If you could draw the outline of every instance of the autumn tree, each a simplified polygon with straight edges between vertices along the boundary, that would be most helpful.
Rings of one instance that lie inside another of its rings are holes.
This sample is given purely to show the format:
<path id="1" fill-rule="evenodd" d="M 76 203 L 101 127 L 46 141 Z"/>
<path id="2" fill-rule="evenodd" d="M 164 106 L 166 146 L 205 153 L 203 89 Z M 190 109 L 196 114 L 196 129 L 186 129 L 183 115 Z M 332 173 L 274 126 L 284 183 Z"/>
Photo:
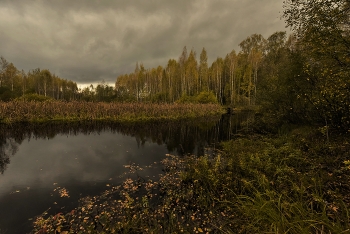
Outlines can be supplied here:
<path id="1" fill-rule="evenodd" d="M 253 104 L 254 105 L 255 103 L 257 90 L 258 78 L 258 71 L 260 63 L 262 60 L 263 55 L 266 41 L 261 34 L 254 34 L 242 41 L 239 45 L 241 47 L 242 51 L 246 56 L 248 65 L 247 68 L 252 70 L 247 72 L 247 77 L 246 77 L 248 85 L 247 90 L 249 102 L 249 105 Z M 252 91 L 253 93 L 253 99 L 251 96 Z"/>
<path id="2" fill-rule="evenodd" d="M 177 78 L 178 74 L 178 64 L 175 59 L 170 59 L 165 70 L 166 79 L 168 91 L 167 90 L 169 99 L 170 100 L 173 102 L 180 96 L 180 87 L 179 89 L 180 81 L 179 83 Z"/>
<path id="3" fill-rule="evenodd" d="M 224 88 L 225 102 L 231 104 L 236 105 L 237 95 L 238 97 L 237 82 L 237 78 L 236 74 L 237 68 L 237 56 L 235 50 L 233 50 L 228 54 L 227 54 L 224 60 Z"/>
<path id="4" fill-rule="evenodd" d="M 186 45 L 183 49 L 181 56 L 180 56 L 178 61 L 179 65 L 180 77 L 181 91 L 181 95 L 187 95 L 186 78 L 186 64 L 188 57 Z"/>
<path id="5" fill-rule="evenodd" d="M 277 100 L 279 95 L 281 95 L 280 91 L 285 92 L 283 85 L 281 82 L 286 76 L 283 72 L 288 69 L 289 63 L 291 63 L 289 55 L 290 53 L 289 49 L 286 46 L 286 32 L 276 32 L 267 38 L 267 42 L 265 48 L 266 53 L 263 60 L 261 64 L 261 80 L 258 89 L 259 98 L 258 103 L 260 104 L 264 104 L 267 102 L 274 102 L 275 98 Z"/>
<path id="6" fill-rule="evenodd" d="M 17 77 L 18 72 L 17 68 L 12 64 L 14 63 L 10 63 L 7 67 L 5 73 L 6 78 L 7 76 L 7 80 L 9 83 L 10 88 L 11 86 L 11 90 L 13 93 L 14 89 L 15 81 Z"/>
<path id="7" fill-rule="evenodd" d="M 203 48 L 200 55 L 199 70 L 199 90 L 202 91 L 209 91 L 209 82 L 208 77 L 209 79 L 208 68 L 208 60 L 207 53 L 204 47 Z"/>
<path id="8" fill-rule="evenodd" d="M 1 57 L 0 58 L 0 87 L 2 87 L 5 79 L 5 72 L 9 64 L 7 60 L 5 58 Z"/>
<path id="9" fill-rule="evenodd" d="M 52 76 L 50 71 L 46 69 L 45 69 L 40 72 L 40 83 L 42 83 L 43 91 L 44 96 L 47 96 L 48 89 L 52 82 Z"/>
<path id="10" fill-rule="evenodd" d="M 218 57 L 212 64 L 209 70 L 210 76 L 209 82 L 210 84 L 210 88 L 215 94 L 218 101 L 222 104 L 223 104 L 223 78 L 224 60 L 220 57 Z"/>
<path id="11" fill-rule="evenodd" d="M 27 85 L 28 85 L 27 83 L 28 77 L 26 73 L 25 73 L 23 69 L 22 69 L 20 73 L 21 84 L 22 90 L 22 95 L 24 95 L 26 93 L 27 89 Z"/>
<path id="12" fill-rule="evenodd" d="M 298 46 L 296 48 L 302 52 L 304 59 L 303 68 L 296 80 L 297 84 L 302 90 L 302 97 L 305 101 L 310 103 L 312 108 L 315 113 L 314 120 L 324 121 L 325 126 L 329 124 L 345 130 L 350 129 L 350 32 L 350 23 L 349 19 L 350 11 L 350 5 L 348 0 L 327 0 L 323 1 L 307 0 L 289 0 L 284 2 L 284 17 L 288 26 L 290 26 L 296 36 Z"/>
<path id="13" fill-rule="evenodd" d="M 198 64 L 196 58 L 196 54 L 194 50 L 192 49 L 185 64 L 185 79 L 187 91 L 186 92 L 188 95 L 193 96 L 199 93 L 199 83 Z"/>

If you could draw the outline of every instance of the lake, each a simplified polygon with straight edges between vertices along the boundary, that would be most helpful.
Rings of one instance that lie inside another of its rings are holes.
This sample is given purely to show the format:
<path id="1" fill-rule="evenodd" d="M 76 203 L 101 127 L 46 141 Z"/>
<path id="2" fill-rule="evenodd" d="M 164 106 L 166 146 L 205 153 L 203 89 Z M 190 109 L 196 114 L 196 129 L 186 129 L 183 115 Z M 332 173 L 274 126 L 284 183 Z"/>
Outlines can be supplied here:
<path id="1" fill-rule="evenodd" d="M 126 177 L 131 165 L 138 165 L 143 170 L 138 170 L 138 176 L 156 178 L 162 173 L 162 167 L 159 163 L 169 153 L 180 157 L 187 154 L 193 154 L 199 156 L 212 153 L 219 142 L 231 139 L 239 131 L 246 131 L 252 118 L 248 113 L 232 115 L 225 115 L 211 118 L 192 121 L 165 122 L 148 124 L 124 124 L 93 122 L 77 123 L 46 123 L 33 125 L 21 124 L 0 127 L 0 233 L 30 233 L 32 223 L 36 216 L 47 210 L 50 214 L 69 211 L 76 207 L 80 198 L 99 194 L 111 186 L 120 184 Z"/>

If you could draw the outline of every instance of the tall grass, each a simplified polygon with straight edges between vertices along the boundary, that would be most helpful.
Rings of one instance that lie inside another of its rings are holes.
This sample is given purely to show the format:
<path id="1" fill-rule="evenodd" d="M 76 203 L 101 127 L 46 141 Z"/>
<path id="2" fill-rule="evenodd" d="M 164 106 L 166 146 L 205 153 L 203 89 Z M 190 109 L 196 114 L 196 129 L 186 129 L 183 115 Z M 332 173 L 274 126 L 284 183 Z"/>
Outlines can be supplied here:
<path id="1" fill-rule="evenodd" d="M 298 138 L 281 137 L 274 139 L 264 137 L 236 140 L 224 144 L 226 155 L 220 164 L 222 168 L 221 173 L 210 173 L 210 170 L 215 172 L 215 162 L 210 161 L 212 166 L 204 171 L 195 167 L 186 173 L 188 178 L 205 178 L 204 181 L 211 181 L 210 185 L 203 186 L 210 192 L 212 184 L 217 181 L 225 181 L 219 183 L 220 187 L 216 190 L 221 196 L 213 195 L 220 209 L 232 210 L 233 219 L 237 226 L 233 228 L 226 225 L 226 231 L 235 233 L 241 231 L 248 233 L 350 233 L 349 211 L 350 173 L 342 162 L 349 157 L 349 151 L 339 151 L 348 141 L 334 142 L 332 146 L 327 143 L 298 136 Z M 206 177 L 214 175 L 215 180 Z M 202 185 L 198 190 L 204 190 Z M 308 149 L 303 148 L 308 144 Z"/>
<path id="2" fill-rule="evenodd" d="M 218 104 L 153 104 L 149 103 L 145 104 L 141 103 L 106 103 L 100 102 L 96 103 L 90 102 L 82 102 L 74 101 L 70 102 L 56 101 L 35 102 L 35 101 L 15 101 L 11 102 L 0 102 L 0 123 L 29 122 L 35 122 L 55 120 L 71 121 L 90 120 L 101 120 L 118 121 L 123 122 L 127 121 L 131 122 L 149 120 L 165 120 L 180 119 L 213 115 L 223 113 L 223 109 Z"/>

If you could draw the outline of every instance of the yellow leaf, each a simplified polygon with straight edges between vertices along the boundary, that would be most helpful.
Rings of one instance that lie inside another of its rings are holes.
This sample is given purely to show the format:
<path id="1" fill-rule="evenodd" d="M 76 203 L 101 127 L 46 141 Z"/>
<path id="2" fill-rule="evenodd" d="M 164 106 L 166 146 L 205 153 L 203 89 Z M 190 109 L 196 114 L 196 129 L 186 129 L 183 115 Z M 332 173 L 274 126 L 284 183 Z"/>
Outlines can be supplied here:
<path id="1" fill-rule="evenodd" d="M 204 231 L 200 228 L 198 228 L 198 231 L 202 233 Z"/>

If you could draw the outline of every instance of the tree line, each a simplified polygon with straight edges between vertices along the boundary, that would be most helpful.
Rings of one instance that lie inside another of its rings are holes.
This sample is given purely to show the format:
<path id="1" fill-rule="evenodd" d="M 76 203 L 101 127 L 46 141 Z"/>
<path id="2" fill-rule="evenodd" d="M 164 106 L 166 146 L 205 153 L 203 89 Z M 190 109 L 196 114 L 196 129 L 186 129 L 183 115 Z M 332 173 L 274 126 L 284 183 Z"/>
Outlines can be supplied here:
<path id="1" fill-rule="evenodd" d="M 72 81 L 60 78 L 46 69 L 41 70 L 40 68 L 33 69 L 26 73 L 24 70 L 20 70 L 15 67 L 13 63 L 8 62 L 4 57 L 0 57 L 0 100 L 4 101 L 8 101 L 19 97 L 28 94 L 36 94 L 60 100 L 72 100 L 77 98 L 78 91 L 77 84 Z"/>
<path id="2" fill-rule="evenodd" d="M 295 51 L 297 42 L 295 35 L 291 35 L 287 36 L 286 32 L 275 32 L 266 39 L 260 34 L 254 34 L 248 37 L 239 44 L 241 51 L 237 52 L 234 50 L 226 54 L 224 58 L 219 57 L 209 66 L 208 62 L 207 51 L 203 47 L 197 62 L 196 53 L 192 48 L 189 53 L 185 45 L 180 56 L 177 60 L 173 59 L 169 59 L 166 67 L 159 66 L 155 68 L 146 69 L 142 64 L 137 64 L 133 73 L 120 75 L 117 79 L 115 84 L 116 98 L 120 100 L 172 102 L 179 101 L 188 101 L 195 100 L 194 97 L 204 93 L 214 94 L 215 98 L 221 105 L 246 106 L 261 104 L 266 96 L 267 91 L 271 91 L 272 86 L 278 85 L 278 79 L 282 70 L 291 64 L 291 54 Z"/>
<path id="3" fill-rule="evenodd" d="M 217 101 L 222 104 L 243 105 L 254 105 L 257 97 L 258 73 L 269 45 L 270 46 L 276 46 L 274 41 L 270 41 L 277 35 L 276 39 L 284 40 L 286 36 L 286 32 L 277 32 L 266 40 L 259 34 L 254 34 L 240 43 L 242 51 L 237 54 L 234 49 L 223 58 L 219 57 L 209 66 L 207 52 L 205 48 L 203 48 L 197 61 L 196 51 L 192 49 L 188 52 L 187 47 L 185 46 L 178 60 L 173 59 L 169 59 L 166 67 L 159 66 L 155 68 L 146 69 L 143 65 L 137 63 L 134 72 L 122 75 L 117 78 L 115 86 L 117 97 L 121 100 L 125 99 L 129 100 L 132 99 L 138 101 L 159 101 L 163 102 L 190 101 L 200 94 L 214 94 Z"/>
<path id="4" fill-rule="evenodd" d="M 23 97 L 30 100 L 43 100 L 50 99 L 70 101 L 74 100 L 97 101 L 112 101 L 116 95 L 113 87 L 108 85 L 103 81 L 101 82 L 95 87 L 91 85 L 82 89 L 78 88 L 77 83 L 70 80 L 64 79 L 52 73 L 47 69 L 41 69 L 39 68 L 33 69 L 26 73 L 24 70 L 20 70 L 14 66 L 14 64 L 8 61 L 4 57 L 0 56 L 0 101 L 9 101 Z"/>

